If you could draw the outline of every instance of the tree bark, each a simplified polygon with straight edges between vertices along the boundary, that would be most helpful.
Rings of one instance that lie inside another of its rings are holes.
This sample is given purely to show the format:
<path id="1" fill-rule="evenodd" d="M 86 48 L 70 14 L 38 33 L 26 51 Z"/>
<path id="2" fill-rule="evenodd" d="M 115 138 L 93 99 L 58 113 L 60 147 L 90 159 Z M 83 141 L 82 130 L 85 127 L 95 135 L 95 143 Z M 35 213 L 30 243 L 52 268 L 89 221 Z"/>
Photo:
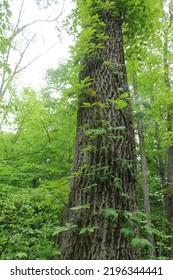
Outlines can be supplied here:
<path id="1" fill-rule="evenodd" d="M 137 195 L 135 142 L 131 108 L 129 100 L 122 97 L 122 93 L 127 92 L 128 88 L 123 48 L 122 29 L 122 22 L 121 18 L 113 16 L 111 11 L 102 10 L 100 16 L 105 24 L 104 31 L 108 38 L 105 42 L 103 49 L 95 49 L 93 58 L 87 57 L 83 62 L 86 66 L 80 74 L 80 79 L 82 80 L 87 77 L 91 78 L 93 82 L 89 89 L 96 94 L 88 94 L 84 92 L 79 97 L 79 105 L 77 119 L 77 134 L 75 154 L 73 168 L 73 174 L 70 184 L 70 190 L 68 208 L 63 222 L 69 222 L 77 225 L 76 231 L 71 230 L 64 232 L 60 235 L 59 242 L 62 259 L 92 259 L 90 260 L 103 259 L 107 260 L 116 259 L 138 259 L 136 251 L 130 245 L 130 239 L 124 238 L 121 234 L 121 229 L 127 221 L 126 214 L 137 210 Z M 118 109 L 114 102 L 120 100 L 119 104 L 123 101 L 127 103 L 127 106 Z M 84 234 L 80 234 L 79 230 L 89 227 L 94 227 L 93 232 L 86 230 Z M 81 209 L 74 211 L 69 209 L 79 205 L 85 205 L 86 209 Z M 114 209 L 118 214 L 118 218 L 113 215 L 105 215 Z M 89 107 L 84 106 L 87 103 L 91 103 Z"/>

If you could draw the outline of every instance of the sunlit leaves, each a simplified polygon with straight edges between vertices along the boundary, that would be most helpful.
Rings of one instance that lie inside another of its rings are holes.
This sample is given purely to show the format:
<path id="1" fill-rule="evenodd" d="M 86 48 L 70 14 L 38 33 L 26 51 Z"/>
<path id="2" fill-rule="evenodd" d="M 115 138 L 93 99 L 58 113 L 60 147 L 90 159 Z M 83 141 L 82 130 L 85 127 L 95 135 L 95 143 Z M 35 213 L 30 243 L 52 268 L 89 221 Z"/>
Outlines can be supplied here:
<path id="1" fill-rule="evenodd" d="M 116 110 L 125 108 L 127 106 L 127 102 L 121 99 L 113 100 L 108 99 L 110 100 L 108 101 L 114 104 L 115 104 L 115 108 Z"/>
<path id="2" fill-rule="evenodd" d="M 91 233 L 93 233 L 97 228 L 98 230 L 98 227 L 92 226 L 90 224 L 90 226 L 82 228 L 80 231 L 80 234 Z"/>

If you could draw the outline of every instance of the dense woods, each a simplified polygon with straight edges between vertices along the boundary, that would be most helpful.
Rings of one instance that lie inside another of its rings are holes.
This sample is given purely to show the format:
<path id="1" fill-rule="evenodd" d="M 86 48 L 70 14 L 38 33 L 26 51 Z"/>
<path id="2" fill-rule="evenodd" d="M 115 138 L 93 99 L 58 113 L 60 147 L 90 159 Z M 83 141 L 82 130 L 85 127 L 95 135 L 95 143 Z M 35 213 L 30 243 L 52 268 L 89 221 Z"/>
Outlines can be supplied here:
<path id="1" fill-rule="evenodd" d="M 57 67 L 47 69 L 43 85 L 39 90 L 31 87 L 19 84 L 18 77 L 33 63 L 38 63 L 45 55 L 38 57 L 23 65 L 26 51 L 37 37 L 37 33 L 28 32 L 30 27 L 42 20 L 38 19 L 22 26 L 21 19 L 25 6 L 25 0 L 16 0 L 20 6 L 17 22 L 13 22 L 12 0 L 3 0 L 0 4 L 0 259 L 10 260 L 17 259 L 90 259 L 94 260 L 101 259 L 173 259 L 173 111 L 172 72 L 173 26 L 172 28 L 173 0 L 104 0 L 74 0 L 71 13 L 60 21 L 66 1 L 34 1 L 39 9 L 47 9 L 52 6 L 58 10 L 54 19 L 45 18 L 45 24 L 55 21 L 58 39 L 61 29 L 73 36 L 74 44 L 70 49 L 71 55 L 69 59 L 57 61 Z"/>

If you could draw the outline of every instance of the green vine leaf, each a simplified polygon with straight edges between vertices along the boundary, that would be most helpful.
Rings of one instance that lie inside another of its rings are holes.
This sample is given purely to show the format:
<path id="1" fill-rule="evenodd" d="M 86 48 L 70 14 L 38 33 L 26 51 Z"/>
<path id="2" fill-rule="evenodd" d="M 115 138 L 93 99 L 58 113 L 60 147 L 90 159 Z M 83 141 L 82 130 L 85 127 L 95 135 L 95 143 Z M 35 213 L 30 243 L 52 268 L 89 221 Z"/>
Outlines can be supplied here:
<path id="1" fill-rule="evenodd" d="M 97 229 L 98 229 L 98 227 L 92 226 L 87 226 L 89 227 L 85 227 L 80 230 L 80 234 L 84 234 L 89 232 L 92 233 Z"/>
<path id="2" fill-rule="evenodd" d="M 77 225 L 72 224 L 70 223 L 66 223 L 65 226 L 58 226 L 54 228 L 55 232 L 54 230 L 53 235 L 54 236 L 62 232 L 63 232 L 75 229 L 76 227 L 77 229 Z"/>
<path id="3" fill-rule="evenodd" d="M 133 238 L 131 241 L 131 246 L 134 248 L 143 248 L 141 249 L 152 247 L 152 244 L 146 239 L 140 238 L 142 239 L 138 238 Z"/>
<path id="4" fill-rule="evenodd" d="M 89 209 L 90 208 L 90 204 L 85 204 L 87 205 L 80 205 L 70 208 L 70 210 L 75 211 L 77 211 L 83 209 Z"/>
<path id="5" fill-rule="evenodd" d="M 16 254 L 15 257 L 15 258 L 22 259 L 27 259 L 27 254 L 23 252 L 20 252 Z"/>
<path id="6" fill-rule="evenodd" d="M 114 100 L 109 99 L 108 101 L 110 101 L 110 102 L 115 104 L 116 105 L 115 108 L 116 110 L 125 108 L 126 106 L 127 108 L 127 102 L 125 102 L 125 101 L 120 99 Z"/>
<path id="7" fill-rule="evenodd" d="M 122 228 L 120 231 L 120 232 L 124 238 L 127 238 L 132 236 L 133 234 L 132 230 L 128 228 Z"/>
<path id="8" fill-rule="evenodd" d="M 126 127 L 124 126 L 112 127 L 112 126 L 107 129 L 109 130 L 118 131 L 116 130 L 121 131 L 126 129 Z"/>
<path id="9" fill-rule="evenodd" d="M 113 223 L 114 222 L 118 219 L 119 214 L 114 208 L 108 208 L 103 210 L 104 216 L 106 219 L 111 219 Z"/>

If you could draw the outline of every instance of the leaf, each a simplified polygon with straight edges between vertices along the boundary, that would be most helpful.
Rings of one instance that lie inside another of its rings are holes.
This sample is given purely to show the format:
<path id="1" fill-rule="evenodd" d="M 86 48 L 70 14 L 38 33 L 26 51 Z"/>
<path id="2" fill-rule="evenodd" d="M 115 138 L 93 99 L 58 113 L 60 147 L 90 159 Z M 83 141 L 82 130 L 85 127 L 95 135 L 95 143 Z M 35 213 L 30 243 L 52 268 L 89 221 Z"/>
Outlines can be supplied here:
<path id="1" fill-rule="evenodd" d="M 86 131 L 85 134 L 87 136 L 94 136 L 104 134 L 106 133 L 106 130 L 102 128 L 100 129 L 91 129 Z"/>
<path id="2" fill-rule="evenodd" d="M 94 229 L 98 229 L 98 227 L 92 226 L 87 226 L 89 227 L 85 227 L 80 230 L 80 234 L 83 234 L 88 232 L 92 233 L 96 230 Z"/>
<path id="3" fill-rule="evenodd" d="M 20 259 L 27 258 L 27 254 L 23 252 L 20 252 L 16 254 L 15 257 Z"/>
<path id="4" fill-rule="evenodd" d="M 123 92 L 124 92 L 124 89 L 120 87 L 119 89 L 118 87 L 118 91 Z"/>
<path id="5" fill-rule="evenodd" d="M 108 105 L 104 104 L 106 103 L 99 102 L 95 102 L 91 105 L 94 106 L 92 107 L 97 106 L 101 108 L 108 108 Z"/>
<path id="6" fill-rule="evenodd" d="M 82 149 L 83 152 L 86 152 L 91 150 L 95 147 L 92 145 L 90 145 Z"/>
<path id="7" fill-rule="evenodd" d="M 125 126 L 113 127 L 112 126 L 107 129 L 110 130 L 117 131 L 115 130 L 121 131 L 126 129 L 126 127 Z"/>
<path id="8" fill-rule="evenodd" d="M 113 183 L 115 187 L 115 188 L 119 189 L 123 189 L 121 188 L 122 184 L 122 180 L 119 178 L 114 178 Z"/>
<path id="9" fill-rule="evenodd" d="M 125 210 L 123 213 L 123 215 L 126 219 L 130 219 L 131 215 L 132 217 L 132 212 L 130 211 Z"/>
<path id="10" fill-rule="evenodd" d="M 139 238 L 133 238 L 131 241 L 131 246 L 135 248 L 139 248 L 139 247 L 143 249 L 146 248 L 152 247 L 152 245 L 147 239 Z"/>
<path id="11" fill-rule="evenodd" d="M 126 193 L 123 192 L 121 195 L 121 196 L 124 200 L 129 201 L 130 200 L 130 196 Z"/>
<path id="12" fill-rule="evenodd" d="M 71 230 L 77 227 L 78 226 L 70 223 L 66 223 L 65 226 L 62 227 L 58 226 L 56 227 L 54 233 L 53 231 L 53 236 L 65 231 Z"/>
<path id="13" fill-rule="evenodd" d="M 70 210 L 75 211 L 83 209 L 89 209 L 90 208 L 90 204 L 85 204 L 87 205 L 81 205 L 70 208 Z"/>
<path id="14" fill-rule="evenodd" d="M 106 65 L 110 66 L 111 64 L 109 60 L 106 60 L 102 63 L 105 65 Z"/>
<path id="15" fill-rule="evenodd" d="M 56 227 L 56 229 L 53 233 L 53 236 L 65 231 L 68 231 L 70 229 L 66 227 Z"/>
<path id="16" fill-rule="evenodd" d="M 104 214 L 104 216 L 106 219 L 110 219 L 114 222 L 118 219 L 119 213 L 113 208 L 108 208 L 103 210 Z"/>
<path id="17" fill-rule="evenodd" d="M 92 107 L 91 103 L 85 102 L 83 102 L 83 106 L 81 107 L 85 108 L 89 108 Z"/>
<path id="18" fill-rule="evenodd" d="M 147 110 L 147 109 L 151 110 L 151 107 L 148 101 L 143 101 L 142 103 L 145 109 Z"/>
<path id="19" fill-rule="evenodd" d="M 97 186 L 99 184 L 92 184 L 87 186 L 81 189 L 84 190 L 82 191 L 88 190 L 92 188 Z"/>
<path id="20" fill-rule="evenodd" d="M 127 102 L 125 102 L 125 101 L 120 99 L 114 100 L 109 99 L 110 102 L 115 104 L 117 106 L 115 108 L 116 110 L 125 108 L 126 106 L 127 108 Z"/>
<path id="21" fill-rule="evenodd" d="M 127 238 L 133 235 L 133 233 L 131 229 L 127 228 L 122 228 L 120 231 L 121 234 L 126 238 Z"/>

